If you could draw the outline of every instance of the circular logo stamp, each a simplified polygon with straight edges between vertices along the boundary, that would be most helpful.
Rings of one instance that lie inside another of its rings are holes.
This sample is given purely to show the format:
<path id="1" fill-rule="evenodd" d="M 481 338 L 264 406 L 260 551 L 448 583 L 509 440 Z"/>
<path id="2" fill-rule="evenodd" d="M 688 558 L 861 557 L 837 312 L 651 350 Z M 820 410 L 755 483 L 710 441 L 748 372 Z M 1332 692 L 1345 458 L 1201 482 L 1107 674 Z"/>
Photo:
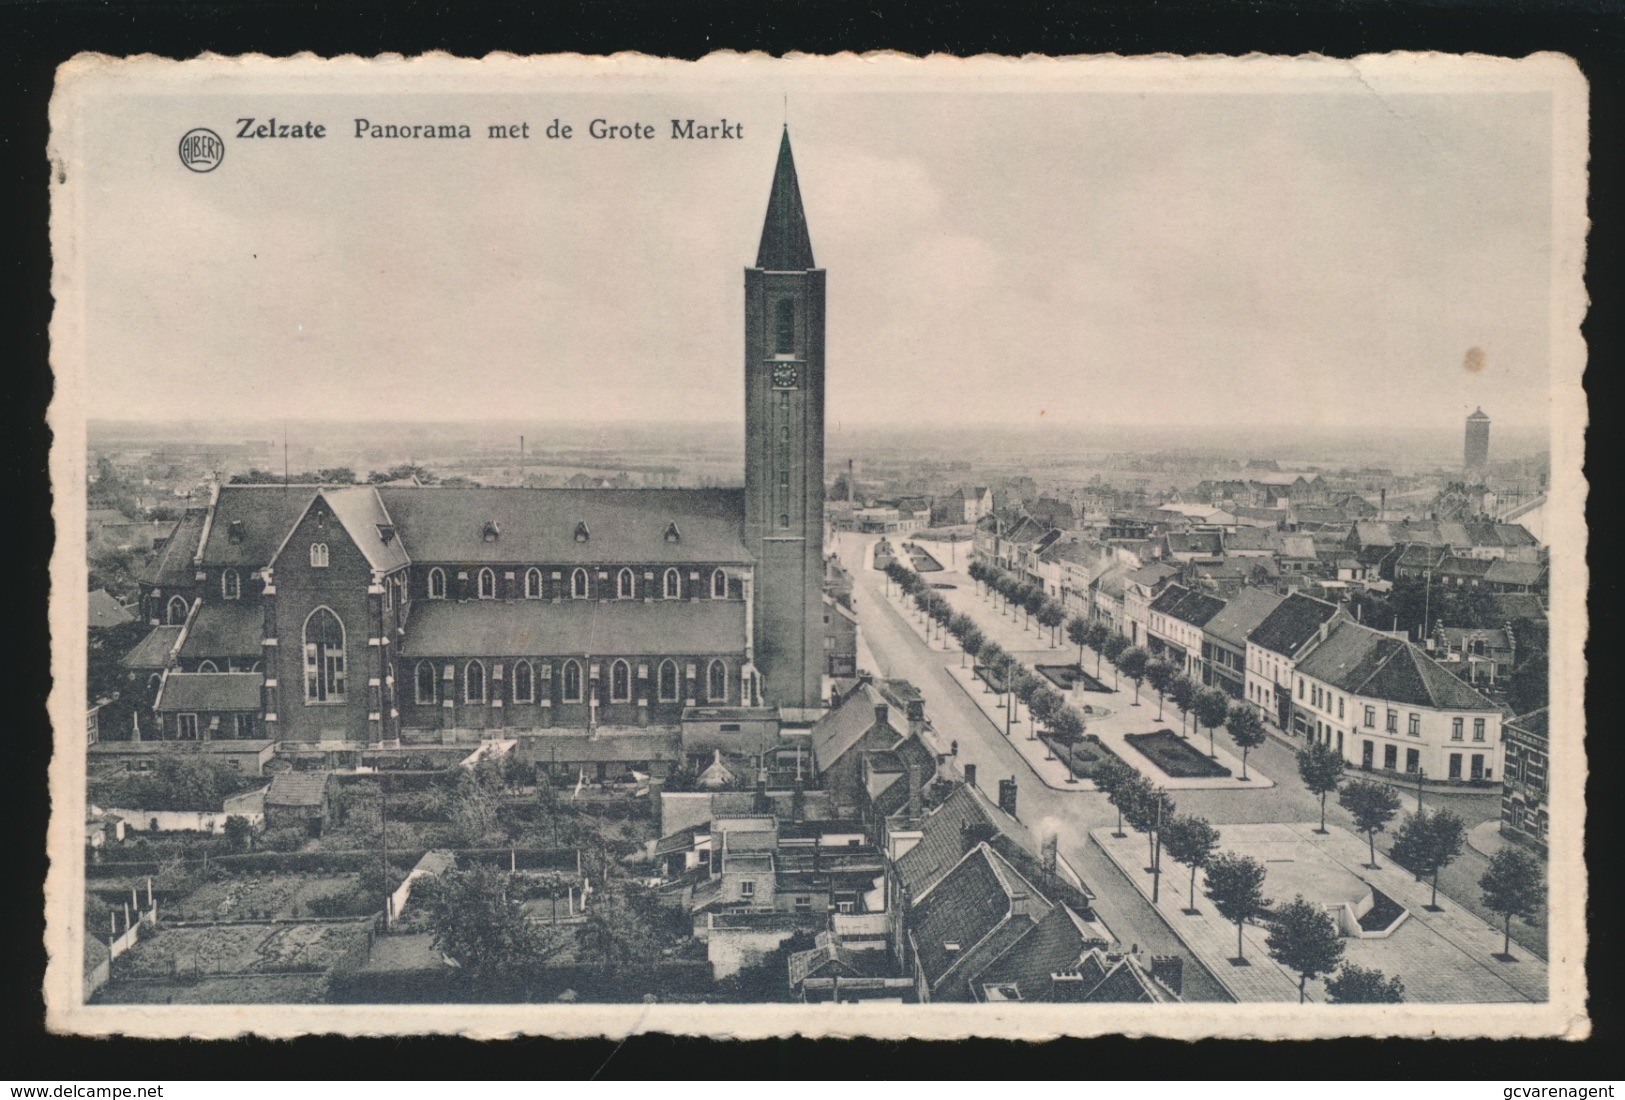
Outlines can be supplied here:
<path id="1" fill-rule="evenodd" d="M 189 170 L 200 173 L 213 171 L 223 160 L 225 149 L 222 139 L 211 129 L 199 127 L 188 131 L 180 141 L 178 151 L 181 162 Z"/>

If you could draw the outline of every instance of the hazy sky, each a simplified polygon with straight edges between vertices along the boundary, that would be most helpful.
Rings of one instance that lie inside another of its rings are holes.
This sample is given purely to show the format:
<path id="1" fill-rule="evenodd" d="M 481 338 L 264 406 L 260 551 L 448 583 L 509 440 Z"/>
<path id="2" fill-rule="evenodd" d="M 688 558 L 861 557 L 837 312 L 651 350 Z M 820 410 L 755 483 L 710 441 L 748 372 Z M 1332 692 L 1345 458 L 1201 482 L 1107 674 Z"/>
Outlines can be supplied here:
<path id="1" fill-rule="evenodd" d="M 1331 94 L 797 94 L 790 102 L 791 131 L 816 258 L 828 271 L 829 424 L 904 420 L 1202 424 L 1447 425 L 1481 404 L 1499 424 L 1539 423 L 1547 408 L 1552 118 L 1544 95 L 1376 95 L 1357 89 Z M 784 111 L 778 91 L 755 88 L 688 97 L 608 91 L 527 97 L 221 96 L 206 102 L 127 98 L 95 113 L 86 131 L 92 157 L 83 216 L 90 415 L 163 419 L 227 408 L 233 416 L 418 419 L 523 418 L 731 419 L 742 415 L 742 268 L 754 260 Z M 384 122 L 469 122 L 470 142 L 359 141 L 351 136 L 357 115 Z M 233 117 L 325 121 L 330 136 L 318 142 L 236 140 Z M 222 167 L 202 176 L 179 166 L 174 142 L 200 124 L 228 139 Z M 743 121 L 741 141 L 670 141 L 671 117 Z M 595 117 L 654 124 L 655 141 L 592 142 L 585 126 Z M 486 141 L 488 122 L 530 121 L 530 141 Z M 569 143 L 540 136 L 555 116 L 576 127 Z M 1483 349 L 1476 372 L 1463 367 L 1469 348 Z"/>

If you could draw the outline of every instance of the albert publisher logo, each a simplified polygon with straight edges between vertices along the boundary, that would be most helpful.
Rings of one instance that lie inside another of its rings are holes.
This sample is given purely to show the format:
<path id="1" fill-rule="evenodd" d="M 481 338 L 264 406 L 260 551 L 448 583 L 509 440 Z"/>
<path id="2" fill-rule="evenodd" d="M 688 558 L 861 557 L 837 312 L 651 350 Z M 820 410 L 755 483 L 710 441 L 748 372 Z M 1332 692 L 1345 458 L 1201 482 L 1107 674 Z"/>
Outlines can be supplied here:
<path id="1" fill-rule="evenodd" d="M 179 154 L 182 164 L 192 171 L 202 173 L 212 171 L 219 166 L 224 156 L 224 143 L 217 133 L 207 128 L 194 128 L 183 136 L 179 144 Z"/>

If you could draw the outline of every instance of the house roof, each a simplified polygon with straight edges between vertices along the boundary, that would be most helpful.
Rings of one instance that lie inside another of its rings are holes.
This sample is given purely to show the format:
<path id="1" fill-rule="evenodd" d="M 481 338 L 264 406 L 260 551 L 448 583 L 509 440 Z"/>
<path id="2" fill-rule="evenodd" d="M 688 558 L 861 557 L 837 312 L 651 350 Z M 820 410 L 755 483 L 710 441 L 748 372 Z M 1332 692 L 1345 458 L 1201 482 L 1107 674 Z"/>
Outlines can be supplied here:
<path id="1" fill-rule="evenodd" d="M 914 897 L 918 897 L 959 861 L 966 852 L 966 827 L 988 827 L 1019 849 L 1030 854 L 1037 849 L 1031 836 L 1021 823 L 1003 812 L 976 788 L 966 784 L 959 784 L 942 803 L 928 813 L 921 825 L 921 840 L 896 861 L 895 869 L 903 886 Z"/>
<path id="2" fill-rule="evenodd" d="M 1547 608 L 1543 598 L 1533 593 L 1500 593 L 1491 595 L 1498 613 L 1506 621 L 1513 621 L 1521 618 L 1542 621 L 1547 618 Z"/>
<path id="3" fill-rule="evenodd" d="M 1103 946 L 1088 923 L 1068 906 L 1059 903 L 1029 931 L 998 957 L 977 979 L 982 983 L 1000 982 L 1015 984 L 1023 1002 L 1052 1000 L 1052 974 L 1075 968 L 1086 951 L 1093 946 Z"/>
<path id="4" fill-rule="evenodd" d="M 1190 590 L 1177 583 L 1168 585 L 1149 605 L 1150 610 L 1168 614 L 1185 596 L 1189 595 Z"/>
<path id="5" fill-rule="evenodd" d="M 254 712 L 260 711 L 263 675 L 257 672 L 219 673 L 185 673 L 172 671 L 165 678 L 154 708 L 162 712 Z"/>
<path id="6" fill-rule="evenodd" d="M 378 493 L 413 560 L 421 562 L 478 563 L 642 564 L 646 563 L 745 564 L 752 560 L 743 542 L 743 491 L 732 489 L 586 489 L 472 488 L 429 486 L 417 488 L 379 488 Z M 496 523 L 500 536 L 488 542 L 483 535 L 488 522 Z M 667 531 L 675 524 L 678 538 L 668 542 Z M 576 531 L 584 525 L 588 538 L 578 541 Z"/>
<path id="7" fill-rule="evenodd" d="M 1339 612 L 1337 606 L 1299 593 L 1295 593 L 1283 599 L 1248 635 L 1248 641 L 1282 655 L 1293 656 L 1317 633 L 1322 625 L 1332 619 Z"/>
<path id="8" fill-rule="evenodd" d="M 1238 650 L 1245 650 L 1248 635 L 1282 602 L 1282 597 L 1268 590 L 1254 587 L 1244 587 L 1207 621 L 1204 627 L 1205 633 Z"/>
<path id="9" fill-rule="evenodd" d="M 1494 704 L 1433 661 L 1416 645 L 1355 623 L 1343 621 L 1299 665 L 1299 671 L 1349 693 L 1404 704 L 1447 710 L 1496 711 Z"/>
<path id="10" fill-rule="evenodd" d="M 652 656 L 735 654 L 745 651 L 745 603 L 735 600 L 665 601 L 608 600 L 565 600 L 556 603 L 542 600 L 482 601 L 421 600 L 414 603 L 400 651 L 403 657 L 469 656 L 474 657 L 566 656 L 630 653 Z"/>
<path id="11" fill-rule="evenodd" d="M 645 733 L 627 733 L 605 734 L 595 737 L 582 735 L 546 734 L 525 738 L 525 757 L 540 763 L 577 764 L 607 762 L 631 763 L 656 760 L 676 760 L 680 754 L 680 737 L 677 733 L 662 730 Z"/>
<path id="12" fill-rule="evenodd" d="M 1125 580 L 1127 573 L 1126 567 L 1119 563 L 1114 563 L 1093 580 L 1091 584 L 1097 591 L 1111 598 L 1121 599 L 1123 595 Z"/>
<path id="13" fill-rule="evenodd" d="M 194 560 L 208 513 L 203 508 L 189 509 L 184 512 L 163 544 L 157 551 L 142 574 L 142 580 L 161 588 L 176 587 L 188 587 L 194 583 L 195 571 Z"/>
<path id="14" fill-rule="evenodd" d="M 89 592 L 87 599 L 88 628 L 92 629 L 107 628 L 134 621 L 134 617 L 130 611 L 116 600 L 104 587 Z"/>
<path id="15" fill-rule="evenodd" d="M 122 658 L 121 664 L 126 668 L 140 670 L 160 670 L 169 666 L 171 654 L 185 627 L 178 625 L 161 625 L 155 627 Z"/>
<path id="16" fill-rule="evenodd" d="M 248 485 L 224 485 L 219 488 L 213 508 L 206 541 L 202 548 L 202 565 L 207 566 L 232 566 L 254 570 L 268 566 L 296 522 L 301 518 L 316 494 L 314 486 Z"/>
<path id="17" fill-rule="evenodd" d="M 1548 716 L 1548 708 L 1543 707 L 1508 720 L 1505 725 L 1511 727 L 1545 741 L 1549 737 Z"/>
<path id="18" fill-rule="evenodd" d="M 1126 582 L 1151 587 L 1164 580 L 1178 575 L 1180 571 L 1177 567 L 1161 563 L 1153 563 L 1139 568 L 1127 574 Z"/>
<path id="19" fill-rule="evenodd" d="M 979 962 L 983 966 L 1029 932 L 1051 907 L 1041 893 L 986 843 L 979 843 L 913 905 L 909 915 L 918 965 L 931 986 L 939 986 L 957 967 L 967 971 Z M 1025 912 L 1013 912 L 1013 898 L 1018 895 L 1025 895 Z"/>
<path id="20" fill-rule="evenodd" d="M 896 726 L 894 710 L 876 689 L 866 683 L 846 697 L 835 710 L 824 715 L 812 726 L 811 735 L 814 758 L 820 771 L 827 771 L 869 732 L 876 724 L 875 706 L 888 705 L 887 724 L 898 740 L 907 733 Z"/>
<path id="21" fill-rule="evenodd" d="M 1170 584 L 1151 604 L 1149 608 L 1201 628 L 1225 606 L 1225 601 L 1208 594 L 1191 590 L 1176 584 Z"/>
<path id="22" fill-rule="evenodd" d="M 326 799 L 328 786 L 332 773 L 327 771 L 286 771 L 275 776 L 266 792 L 265 803 L 267 807 L 276 806 L 315 807 L 323 805 Z"/>
<path id="23" fill-rule="evenodd" d="M 1506 583 L 1533 586 L 1539 584 L 1545 573 L 1545 567 L 1540 564 L 1497 559 L 1491 561 L 1484 575 L 1485 583 Z"/>
<path id="24" fill-rule="evenodd" d="M 1170 553 L 1193 553 L 1207 555 L 1216 555 L 1222 552 L 1222 535 L 1217 532 L 1171 532 L 1164 537 Z"/>
<path id="25" fill-rule="evenodd" d="M 253 601 L 233 600 L 214 602 L 204 602 L 193 618 L 180 651 L 180 657 L 187 659 L 226 658 L 258 658 L 263 654 L 264 610 Z"/>

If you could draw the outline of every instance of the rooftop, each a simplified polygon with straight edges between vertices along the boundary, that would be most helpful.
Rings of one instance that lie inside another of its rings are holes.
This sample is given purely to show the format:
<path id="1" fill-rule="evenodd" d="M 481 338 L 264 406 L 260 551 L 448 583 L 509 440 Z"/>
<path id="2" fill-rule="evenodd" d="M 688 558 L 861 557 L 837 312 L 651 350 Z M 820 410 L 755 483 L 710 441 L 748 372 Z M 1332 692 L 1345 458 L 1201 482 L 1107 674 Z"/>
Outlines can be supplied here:
<path id="1" fill-rule="evenodd" d="M 171 671 L 164 679 L 155 708 L 161 712 L 258 712 L 261 707 L 262 674 L 258 672 L 185 673 Z"/>
<path id="2" fill-rule="evenodd" d="M 612 600 L 544 600 L 482 601 L 416 600 L 400 650 L 404 658 L 460 656 L 477 657 L 554 657 L 633 652 L 649 656 L 691 656 L 736 654 L 745 650 L 745 602 L 737 600 L 662 601 Z"/>

